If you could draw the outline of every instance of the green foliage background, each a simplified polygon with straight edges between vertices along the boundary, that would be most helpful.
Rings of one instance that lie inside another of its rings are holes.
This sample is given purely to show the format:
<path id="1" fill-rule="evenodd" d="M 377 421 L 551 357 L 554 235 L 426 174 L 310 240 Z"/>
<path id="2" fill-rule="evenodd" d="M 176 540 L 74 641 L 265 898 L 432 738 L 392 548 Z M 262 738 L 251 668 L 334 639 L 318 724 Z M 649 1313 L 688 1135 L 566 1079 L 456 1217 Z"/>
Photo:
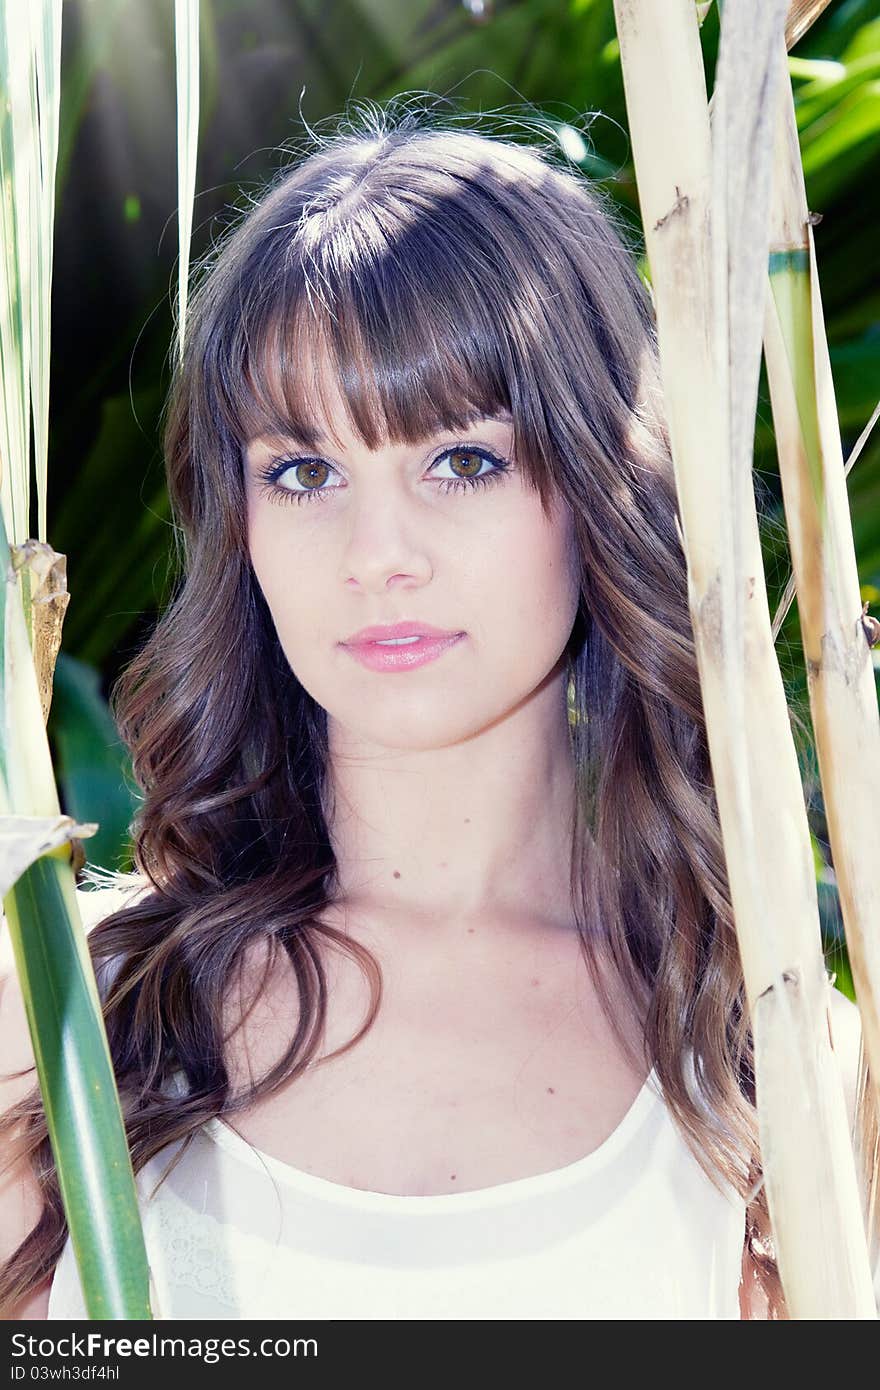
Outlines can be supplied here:
<path id="1" fill-rule="evenodd" d="M 107 868 L 130 867 L 129 826 L 138 795 L 106 703 L 113 680 L 144 639 L 173 584 L 173 541 L 157 422 L 169 376 L 177 250 L 176 132 L 173 4 L 125 0 L 65 0 L 53 308 L 49 467 L 49 541 L 68 556 L 69 605 L 49 727 L 64 808 L 80 819 L 100 820 L 100 832 L 85 844 L 90 860 Z M 617 203 L 637 233 L 640 225 L 611 0 L 207 0 L 201 0 L 201 116 L 192 255 L 198 260 L 232 209 L 289 158 L 282 146 L 343 109 L 347 101 L 423 91 L 451 97 L 462 110 L 540 114 L 557 124 L 564 147 Z M 821 218 L 814 235 L 846 459 L 880 396 L 880 279 L 877 271 L 880 153 L 880 25 L 875 0 L 835 0 L 790 55 L 809 206 Z M 880 607 L 880 434 L 878 427 L 847 480 L 863 598 Z M 754 466 L 773 607 L 790 574 L 765 378 L 762 370 Z M 804 762 L 828 962 L 851 995 L 838 902 L 815 765 Z M 810 721 L 795 602 L 777 641 L 790 702 Z M 717 56 L 718 19 L 713 7 L 701 31 L 709 83 Z"/>

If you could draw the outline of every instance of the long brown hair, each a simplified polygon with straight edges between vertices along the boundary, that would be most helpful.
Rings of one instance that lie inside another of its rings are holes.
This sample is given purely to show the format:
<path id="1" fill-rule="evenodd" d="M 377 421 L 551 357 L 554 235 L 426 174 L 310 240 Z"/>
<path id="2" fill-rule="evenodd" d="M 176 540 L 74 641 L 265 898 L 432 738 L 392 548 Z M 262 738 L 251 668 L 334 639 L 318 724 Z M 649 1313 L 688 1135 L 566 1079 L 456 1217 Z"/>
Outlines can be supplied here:
<path id="1" fill-rule="evenodd" d="M 182 361 L 176 364 L 164 416 L 164 445 L 181 575 L 173 599 L 113 690 L 113 709 L 143 797 L 133 825 L 135 861 L 149 891 L 89 934 L 134 1169 L 214 1116 L 242 1109 L 302 1072 L 318 1051 L 327 1004 L 324 950 L 335 945 L 357 958 L 372 982 L 372 1007 L 349 1048 L 367 1031 L 379 1007 L 381 973 L 369 952 L 319 920 L 334 897 L 335 867 L 325 814 L 326 716 L 292 675 L 249 562 L 242 461 L 245 442 L 266 429 L 308 438 L 315 385 L 306 366 L 328 350 L 356 432 L 367 446 L 420 440 L 433 428 L 464 429 L 472 416 L 511 411 L 516 456 L 543 502 L 560 493 L 574 514 L 582 574 L 580 607 L 568 647 L 570 720 L 580 791 L 572 839 L 572 887 L 584 955 L 616 1028 L 590 946 L 597 922 L 644 1026 L 644 1046 L 682 1135 L 713 1182 L 733 1185 L 748 1205 L 747 1238 L 779 1312 L 784 1311 L 773 1259 L 758 1238 L 768 1230 L 756 1125 L 752 1044 L 706 739 L 650 293 L 637 271 L 635 238 L 611 203 L 566 159 L 540 117 L 507 129 L 497 114 L 479 118 L 402 98 L 385 104 L 359 102 L 278 173 L 262 197 L 241 209 L 194 274 Z M 266 977 L 283 949 L 299 981 L 299 1021 L 283 1059 L 251 1088 L 233 1095 L 224 1055 L 223 1005 L 251 946 L 266 950 Z M 0 1308 L 26 1295 L 52 1273 L 67 1231 L 38 1088 L 3 1116 L 2 1129 L 17 1129 L 45 1197 L 41 1221 L 0 1271 Z M 183 1097 L 169 1088 L 176 1072 L 186 1079 Z"/>

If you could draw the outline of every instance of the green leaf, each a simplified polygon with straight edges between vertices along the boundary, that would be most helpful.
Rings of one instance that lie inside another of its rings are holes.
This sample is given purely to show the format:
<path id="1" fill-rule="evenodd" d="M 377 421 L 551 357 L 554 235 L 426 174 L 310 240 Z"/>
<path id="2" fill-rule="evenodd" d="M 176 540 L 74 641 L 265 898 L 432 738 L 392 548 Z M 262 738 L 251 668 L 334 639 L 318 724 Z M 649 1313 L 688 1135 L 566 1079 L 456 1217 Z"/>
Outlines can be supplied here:
<path id="1" fill-rule="evenodd" d="M 96 669 L 62 652 L 56 665 L 49 728 L 55 751 L 55 769 L 64 808 L 75 820 L 100 817 L 99 831 L 84 845 L 90 862 L 103 867 L 126 871 L 132 866 L 129 827 L 136 808 L 129 757 L 119 738 L 108 704 L 100 691 L 100 674 Z"/>

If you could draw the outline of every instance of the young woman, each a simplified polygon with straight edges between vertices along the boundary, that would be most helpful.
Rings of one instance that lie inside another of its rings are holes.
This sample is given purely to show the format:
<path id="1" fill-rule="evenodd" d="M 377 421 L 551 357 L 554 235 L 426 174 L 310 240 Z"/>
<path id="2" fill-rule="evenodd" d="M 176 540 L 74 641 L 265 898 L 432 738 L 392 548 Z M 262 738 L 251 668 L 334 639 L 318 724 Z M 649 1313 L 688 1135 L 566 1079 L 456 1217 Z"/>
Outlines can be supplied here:
<path id="1" fill-rule="evenodd" d="M 166 417 L 167 475 L 181 542 L 182 584 L 151 639 L 114 690 L 114 709 L 144 796 L 134 829 L 139 875 L 96 893 L 81 892 L 141 1199 L 157 1316 L 191 1318 L 724 1318 L 785 1316 L 770 1246 L 756 1132 L 751 1040 L 706 743 L 650 297 L 610 207 L 550 149 L 417 112 L 367 106 L 276 180 L 211 254 L 192 302 Z M 85 1311 L 33 1072 L 6 1086 L 7 1208 L 23 1196 L 0 1278 L 0 1303 L 15 1316 L 82 1317 Z M 829 986 L 836 1040 L 843 1038 L 851 1093 L 858 1040 L 858 1012 Z M 28 1065 L 27 1035 L 12 979 L 3 1015 L 7 1054 Z"/>

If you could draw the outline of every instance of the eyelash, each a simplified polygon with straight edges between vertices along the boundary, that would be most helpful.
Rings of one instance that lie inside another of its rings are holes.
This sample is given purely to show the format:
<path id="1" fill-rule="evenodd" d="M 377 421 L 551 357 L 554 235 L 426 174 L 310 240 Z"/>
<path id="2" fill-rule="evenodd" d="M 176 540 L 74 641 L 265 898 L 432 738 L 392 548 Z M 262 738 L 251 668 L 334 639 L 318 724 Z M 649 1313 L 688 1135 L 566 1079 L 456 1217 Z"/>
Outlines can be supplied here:
<path id="1" fill-rule="evenodd" d="M 307 457 L 276 459 L 265 468 L 259 470 L 257 475 L 262 481 L 259 490 L 269 501 L 283 503 L 294 499 L 297 503 L 318 498 L 322 499 L 341 489 L 334 487 L 325 487 L 296 490 L 277 485 L 277 481 L 287 469 L 303 463 L 326 461 Z M 435 457 L 429 467 L 430 472 L 443 458 L 452 453 L 471 453 L 479 455 L 493 465 L 493 471 L 469 478 L 444 478 L 439 480 L 442 491 L 449 492 L 474 488 L 491 483 L 510 470 L 510 462 L 500 458 L 486 448 L 465 443 L 459 443 L 445 449 Z"/>

